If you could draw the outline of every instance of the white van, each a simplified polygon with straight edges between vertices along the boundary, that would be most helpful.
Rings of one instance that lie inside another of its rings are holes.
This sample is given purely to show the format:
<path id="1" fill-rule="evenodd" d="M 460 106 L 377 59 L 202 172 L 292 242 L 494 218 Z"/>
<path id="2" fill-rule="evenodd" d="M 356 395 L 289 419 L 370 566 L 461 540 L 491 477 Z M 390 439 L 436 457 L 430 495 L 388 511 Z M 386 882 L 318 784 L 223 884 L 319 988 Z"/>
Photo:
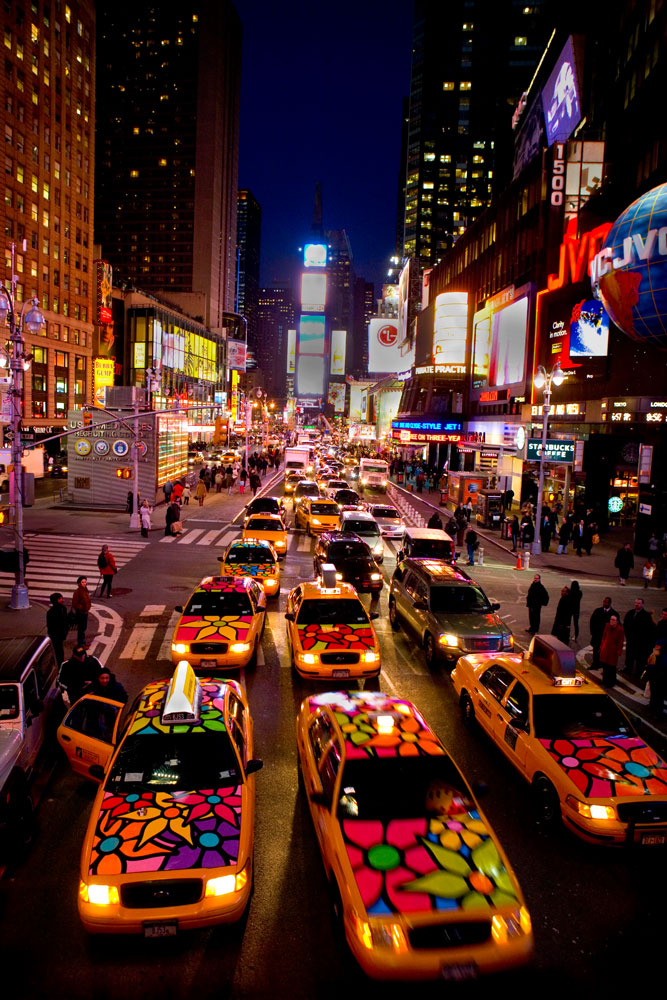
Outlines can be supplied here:
<path id="1" fill-rule="evenodd" d="M 386 492 L 389 478 L 389 470 L 388 463 L 380 459 L 362 457 L 360 463 L 359 484 L 362 491 L 366 488 L 378 490 L 381 492 Z"/>

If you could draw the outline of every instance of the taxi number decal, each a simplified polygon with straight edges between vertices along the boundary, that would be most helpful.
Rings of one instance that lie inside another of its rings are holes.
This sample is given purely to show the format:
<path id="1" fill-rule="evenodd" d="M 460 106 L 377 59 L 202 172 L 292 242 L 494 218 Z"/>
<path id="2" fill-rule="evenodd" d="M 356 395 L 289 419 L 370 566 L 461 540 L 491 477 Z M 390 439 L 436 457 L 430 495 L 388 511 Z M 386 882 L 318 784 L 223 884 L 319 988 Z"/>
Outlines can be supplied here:
<path id="1" fill-rule="evenodd" d="M 509 745 L 512 750 L 515 750 L 518 737 L 518 731 L 508 724 L 506 727 L 504 735 L 504 741 Z"/>
<path id="2" fill-rule="evenodd" d="M 478 702 L 479 709 L 488 717 L 491 718 L 491 711 L 484 700 L 480 698 Z"/>

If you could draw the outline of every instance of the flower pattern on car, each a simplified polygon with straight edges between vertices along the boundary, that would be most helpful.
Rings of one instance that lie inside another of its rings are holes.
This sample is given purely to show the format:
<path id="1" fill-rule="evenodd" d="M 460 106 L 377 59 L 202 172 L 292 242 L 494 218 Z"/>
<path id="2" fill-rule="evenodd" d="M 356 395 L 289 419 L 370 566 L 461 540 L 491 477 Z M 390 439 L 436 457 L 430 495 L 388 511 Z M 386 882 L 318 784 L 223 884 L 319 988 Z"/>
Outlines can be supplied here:
<path id="1" fill-rule="evenodd" d="M 233 593 L 243 593 L 245 589 L 241 581 L 235 576 L 220 576 L 213 577 L 201 583 L 197 589 L 196 593 L 200 591 L 210 592 Z"/>
<path id="2" fill-rule="evenodd" d="M 538 740 L 544 748 L 576 786 L 583 795 L 590 798 L 606 798 L 616 796 L 667 795 L 667 764 L 640 737 L 623 735 L 614 737 L 591 736 L 590 738 Z"/>
<path id="3" fill-rule="evenodd" d="M 380 820 L 345 820 L 342 825 L 348 857 L 367 913 L 372 916 L 448 910 L 491 910 L 517 905 L 516 889 L 484 822 L 474 808 L 453 818 L 391 820 L 384 825 Z"/>
<path id="4" fill-rule="evenodd" d="M 115 875 L 129 873 L 224 867 L 235 864 L 239 854 L 241 815 L 241 791 L 238 787 L 195 791 L 153 792 L 122 794 L 105 792 L 94 835 L 89 865 L 90 875 Z"/>
<path id="5" fill-rule="evenodd" d="M 226 572 L 240 576 L 262 577 L 263 576 L 275 575 L 278 571 L 276 566 L 270 563 L 254 564 L 245 563 L 241 564 L 225 564 L 224 568 Z"/>
<path id="6" fill-rule="evenodd" d="M 224 732 L 226 728 L 223 719 L 224 700 L 223 696 L 224 684 L 204 678 L 199 678 L 202 691 L 202 702 L 199 721 L 194 723 L 180 723 L 175 725 L 165 726 L 160 722 L 165 694 L 170 681 L 158 681 L 148 685 L 143 690 L 140 702 L 129 731 L 129 735 L 165 733 L 200 733 L 210 731 L 219 731 Z"/>
<path id="7" fill-rule="evenodd" d="M 214 615 L 204 615 L 200 617 L 183 615 L 176 630 L 174 639 L 191 643 L 213 637 L 230 642 L 245 640 L 252 625 L 253 619 L 251 615 L 222 616 Z"/>
<path id="8" fill-rule="evenodd" d="M 315 623 L 305 625 L 297 625 L 301 646 L 304 651 L 337 650 L 376 650 L 375 636 L 371 625 L 355 624 L 322 625 Z"/>

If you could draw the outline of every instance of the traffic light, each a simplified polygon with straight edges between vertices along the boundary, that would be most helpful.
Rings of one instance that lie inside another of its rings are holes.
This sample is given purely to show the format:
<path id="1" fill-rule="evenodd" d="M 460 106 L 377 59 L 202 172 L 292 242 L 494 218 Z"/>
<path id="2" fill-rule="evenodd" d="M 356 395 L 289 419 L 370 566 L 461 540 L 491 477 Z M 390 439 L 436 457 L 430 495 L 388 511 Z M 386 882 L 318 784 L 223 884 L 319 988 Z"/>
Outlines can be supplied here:
<path id="1" fill-rule="evenodd" d="M 225 439 L 225 431 L 223 427 L 222 416 L 216 416 L 215 421 L 215 425 L 213 437 L 213 444 L 218 445 L 222 444 Z"/>
<path id="2" fill-rule="evenodd" d="M 132 479 L 132 468 L 122 467 L 116 468 L 116 477 L 123 479 Z"/>
<path id="3" fill-rule="evenodd" d="M 92 425 L 92 412 L 88 411 L 83 411 L 83 427 L 87 427 Z"/>

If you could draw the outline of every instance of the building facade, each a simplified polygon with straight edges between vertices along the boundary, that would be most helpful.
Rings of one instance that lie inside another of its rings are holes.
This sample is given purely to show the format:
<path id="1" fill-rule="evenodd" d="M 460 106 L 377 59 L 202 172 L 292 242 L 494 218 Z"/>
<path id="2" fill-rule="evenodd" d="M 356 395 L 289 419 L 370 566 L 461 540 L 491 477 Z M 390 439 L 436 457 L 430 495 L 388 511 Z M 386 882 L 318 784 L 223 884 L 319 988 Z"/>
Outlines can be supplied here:
<path id="1" fill-rule="evenodd" d="M 257 360 L 258 367 L 262 374 L 262 380 L 264 388 L 270 397 L 282 400 L 287 396 L 287 366 L 288 330 L 294 329 L 295 317 L 295 310 L 293 294 L 289 285 L 259 289 L 257 311 L 256 331 L 254 343 L 249 334 L 249 341 Z"/>
<path id="2" fill-rule="evenodd" d="M 260 275 L 261 208 L 252 193 L 245 188 L 238 191 L 237 206 L 237 261 L 236 302 L 235 311 L 245 317 L 247 323 L 248 343 L 254 345 L 257 339 L 257 316 Z"/>

